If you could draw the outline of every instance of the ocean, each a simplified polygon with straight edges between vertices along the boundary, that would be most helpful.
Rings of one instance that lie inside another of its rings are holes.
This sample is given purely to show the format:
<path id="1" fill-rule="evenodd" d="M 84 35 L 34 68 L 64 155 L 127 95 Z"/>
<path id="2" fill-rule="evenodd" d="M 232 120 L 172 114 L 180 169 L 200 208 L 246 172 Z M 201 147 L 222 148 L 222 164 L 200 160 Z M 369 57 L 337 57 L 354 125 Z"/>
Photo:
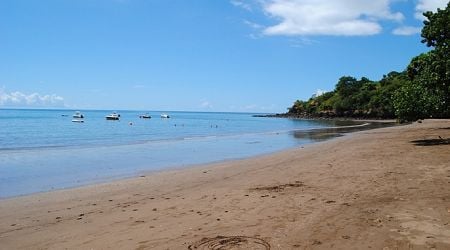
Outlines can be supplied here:
<path id="1" fill-rule="evenodd" d="M 312 129 L 332 127 L 338 125 L 333 121 L 322 121 L 256 117 L 251 113 L 166 112 L 148 111 L 152 118 L 148 119 L 138 118 L 147 111 L 117 111 L 121 116 L 119 121 L 106 120 L 105 116 L 113 112 L 109 110 L 81 110 L 84 116 L 84 123 L 72 122 L 74 110 L 0 109 L 0 198 L 3 198 L 74 187 L 140 175 L 147 172 L 176 168 L 255 156 L 283 150 L 314 142 L 315 139 L 296 136 L 299 131 L 307 131 Z M 162 112 L 170 115 L 168 119 L 159 118 Z"/>

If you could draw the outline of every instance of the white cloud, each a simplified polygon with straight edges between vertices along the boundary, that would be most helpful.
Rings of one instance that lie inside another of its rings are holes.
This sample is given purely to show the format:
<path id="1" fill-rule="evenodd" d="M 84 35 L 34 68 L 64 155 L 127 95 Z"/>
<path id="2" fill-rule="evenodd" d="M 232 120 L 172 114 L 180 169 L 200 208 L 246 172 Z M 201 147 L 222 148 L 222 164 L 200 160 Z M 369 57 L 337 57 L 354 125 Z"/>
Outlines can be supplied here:
<path id="1" fill-rule="evenodd" d="M 244 20 L 244 23 L 250 27 L 254 29 L 260 29 L 265 27 L 261 25 L 247 20 Z"/>
<path id="2" fill-rule="evenodd" d="M 352 36 L 373 35 L 381 32 L 382 28 L 379 22 L 383 20 L 400 21 L 404 19 L 403 13 L 395 12 L 390 11 L 390 5 L 393 0 L 268 0 L 263 3 L 263 7 L 266 14 L 281 21 L 277 24 L 266 28 L 263 32 L 267 35 L 289 35 L 293 36 L 302 35 L 323 35 Z"/>
<path id="3" fill-rule="evenodd" d="M 259 39 L 263 37 L 261 34 L 256 34 L 252 33 L 248 35 L 249 38 L 255 40 Z"/>
<path id="4" fill-rule="evenodd" d="M 213 105 L 208 101 L 205 100 L 201 102 L 200 107 L 204 109 L 212 109 L 213 107 Z"/>
<path id="5" fill-rule="evenodd" d="M 13 107 L 65 107 L 64 98 L 60 96 L 54 94 L 50 95 L 40 95 L 39 93 L 25 94 L 18 91 L 9 93 L 7 93 L 2 89 L 0 89 L 0 106 Z"/>
<path id="6" fill-rule="evenodd" d="M 438 8 L 443 9 L 446 7 L 448 1 L 446 0 L 419 0 L 416 6 L 416 10 L 415 17 L 420 20 L 424 20 L 425 18 L 422 14 L 427 11 L 431 11 L 435 12 Z"/>
<path id="7" fill-rule="evenodd" d="M 411 35 L 420 34 L 421 32 L 421 27 L 405 26 L 401 26 L 403 27 L 399 27 L 395 29 L 394 29 L 392 33 L 395 35 L 400 35 L 407 36 Z"/>
<path id="8" fill-rule="evenodd" d="M 248 35 L 249 38 L 254 39 L 260 39 L 262 36 L 260 31 L 265 28 L 264 27 L 264 26 L 257 23 L 252 22 L 247 20 L 242 21 L 248 26 L 253 29 L 257 31 L 257 33 L 252 33 Z"/>
<path id="9" fill-rule="evenodd" d="M 322 95 L 328 91 L 326 91 L 321 89 L 317 89 L 315 93 L 314 92 L 313 96 L 317 97 Z"/>
<path id="10" fill-rule="evenodd" d="M 242 8 L 248 11 L 252 11 L 252 8 L 250 4 L 249 3 L 245 3 L 244 1 L 235 0 L 231 0 L 230 3 L 235 6 L 238 7 Z"/>

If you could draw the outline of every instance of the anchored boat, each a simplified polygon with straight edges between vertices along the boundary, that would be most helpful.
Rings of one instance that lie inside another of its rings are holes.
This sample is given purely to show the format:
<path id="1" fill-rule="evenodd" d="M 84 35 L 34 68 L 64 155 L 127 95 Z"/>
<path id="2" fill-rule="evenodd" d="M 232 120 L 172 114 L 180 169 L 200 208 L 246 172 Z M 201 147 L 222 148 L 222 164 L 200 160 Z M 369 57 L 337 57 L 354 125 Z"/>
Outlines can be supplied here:
<path id="1" fill-rule="evenodd" d="M 120 116 L 121 115 L 116 112 L 114 112 L 110 114 L 106 116 L 105 115 L 106 120 L 119 120 Z"/>

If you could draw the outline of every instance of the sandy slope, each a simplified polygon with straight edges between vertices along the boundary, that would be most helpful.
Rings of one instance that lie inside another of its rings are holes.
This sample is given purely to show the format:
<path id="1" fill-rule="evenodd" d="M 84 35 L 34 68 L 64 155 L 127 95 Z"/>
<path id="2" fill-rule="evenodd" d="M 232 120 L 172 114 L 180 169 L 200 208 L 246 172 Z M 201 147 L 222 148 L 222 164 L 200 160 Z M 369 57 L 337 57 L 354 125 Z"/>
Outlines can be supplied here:
<path id="1" fill-rule="evenodd" d="M 181 170 L 153 174 L 133 179 L 0 201 L 0 249 L 214 249 L 317 249 L 429 249 L 450 249 L 450 141 L 438 138 L 450 138 L 450 120 L 427 120 L 423 123 L 361 132 L 329 141 L 267 156 Z"/>

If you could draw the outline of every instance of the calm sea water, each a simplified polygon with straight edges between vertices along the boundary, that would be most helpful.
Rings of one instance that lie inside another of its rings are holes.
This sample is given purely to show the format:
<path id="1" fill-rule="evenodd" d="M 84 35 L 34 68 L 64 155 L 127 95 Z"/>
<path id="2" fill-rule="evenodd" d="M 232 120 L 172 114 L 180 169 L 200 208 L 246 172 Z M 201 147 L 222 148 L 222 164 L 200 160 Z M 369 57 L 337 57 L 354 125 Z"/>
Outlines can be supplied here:
<path id="1" fill-rule="evenodd" d="M 108 121 L 104 118 L 112 111 L 83 111 L 85 123 L 72 123 L 74 111 L 62 110 L 18 110 L 0 109 L 0 198 L 78 186 L 138 175 L 144 172 L 253 156 L 278 151 L 311 142 L 311 139 L 299 138 L 293 132 L 298 131 L 335 126 L 335 122 L 325 121 L 310 121 L 286 119 L 252 117 L 253 114 L 231 113 L 169 112 L 171 119 L 160 119 L 161 112 L 149 112 L 151 119 L 140 119 L 139 115 L 145 113 L 137 111 L 119 111 L 122 118 L 118 121 Z"/>

